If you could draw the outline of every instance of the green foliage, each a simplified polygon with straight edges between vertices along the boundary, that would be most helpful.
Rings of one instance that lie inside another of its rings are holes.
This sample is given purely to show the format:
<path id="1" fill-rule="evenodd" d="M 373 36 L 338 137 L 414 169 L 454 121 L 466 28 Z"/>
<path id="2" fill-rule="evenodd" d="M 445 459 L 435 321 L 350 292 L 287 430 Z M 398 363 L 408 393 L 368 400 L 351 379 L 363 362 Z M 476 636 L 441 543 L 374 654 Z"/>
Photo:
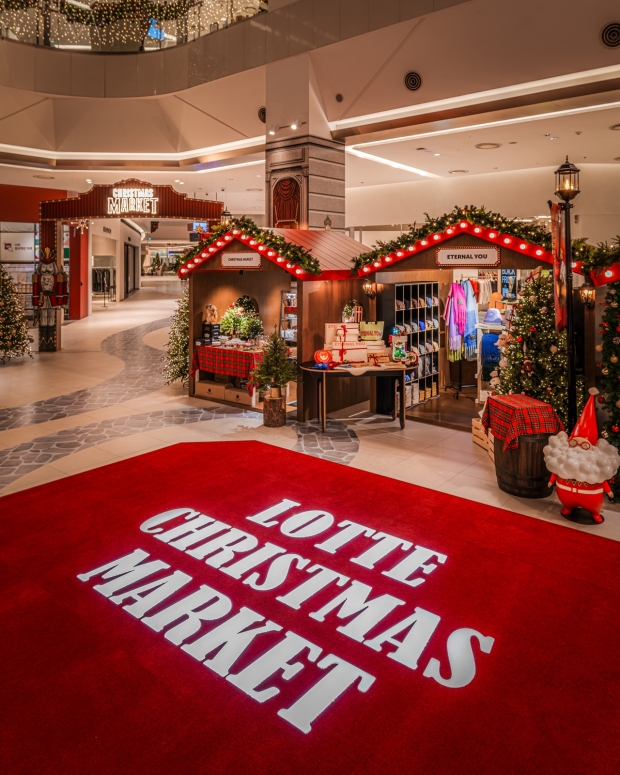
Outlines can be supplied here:
<path id="1" fill-rule="evenodd" d="M 502 233 L 539 245 L 546 250 L 551 250 L 551 235 L 544 227 L 540 225 L 507 218 L 498 213 L 490 212 L 484 206 L 477 208 L 472 204 L 468 207 L 455 206 L 453 211 L 436 218 L 432 218 L 425 212 L 425 223 L 421 225 L 414 224 L 410 231 L 387 243 L 377 242 L 375 248 L 369 252 L 361 255 L 354 260 L 354 267 L 358 270 L 378 259 L 393 252 L 406 249 L 428 236 L 435 233 L 442 232 L 450 226 L 464 220 L 484 228 L 495 229 Z"/>
<path id="2" fill-rule="evenodd" d="M 256 313 L 251 313 L 242 317 L 239 332 L 240 338 L 244 340 L 253 339 L 263 333 L 263 326 L 262 322 Z"/>
<path id="3" fill-rule="evenodd" d="M 182 299 L 177 302 L 178 307 L 173 316 L 170 332 L 169 339 L 166 345 L 167 352 L 163 357 L 165 364 L 162 372 L 167 385 L 179 380 L 186 384 L 189 377 L 189 288 L 185 287 Z"/>
<path id="4" fill-rule="evenodd" d="M 0 360 L 5 361 L 15 357 L 21 357 L 27 355 L 32 357 L 30 346 L 31 339 L 28 332 L 28 323 L 18 298 L 12 279 L 0 263 Z"/>
<path id="5" fill-rule="evenodd" d="M 288 346 L 279 336 L 276 330 L 270 335 L 263 354 L 263 360 L 251 374 L 251 380 L 253 385 L 260 390 L 272 387 L 284 387 L 288 382 L 297 379 L 297 369 L 295 363 L 288 358 Z"/>
<path id="6" fill-rule="evenodd" d="M 567 355 L 566 330 L 558 335 L 555 328 L 555 312 L 552 277 L 548 275 L 528 281 L 516 309 L 516 317 L 511 328 L 508 342 L 498 369 L 500 383 L 494 389 L 499 394 L 522 393 L 548 403 L 554 408 L 565 424 L 567 420 L 568 388 L 566 374 Z M 580 409 L 583 404 L 583 380 L 579 379 L 578 388 L 578 405 Z"/>
<path id="7" fill-rule="evenodd" d="M 248 313 L 253 313 L 258 311 L 255 304 L 251 297 L 247 295 L 243 295 L 235 302 L 235 306 L 241 307 L 244 311 Z"/>
<path id="8" fill-rule="evenodd" d="M 236 231 L 247 235 L 276 252 L 289 263 L 299 267 L 305 272 L 319 276 L 321 272 L 319 261 L 301 247 L 286 241 L 283 237 L 275 235 L 258 227 L 251 219 L 243 217 L 239 219 L 232 219 L 228 225 L 217 224 L 211 228 L 208 236 L 187 252 L 183 259 L 183 263 L 189 261 L 230 231 Z"/>
<path id="9" fill-rule="evenodd" d="M 602 374 L 601 381 L 603 404 L 608 416 L 603 425 L 602 434 L 613 445 L 620 449 L 620 408 L 617 404 L 620 400 L 620 282 L 608 284 L 605 302 L 605 307 L 599 332 L 602 336 Z M 616 500 L 620 495 L 620 482 L 616 476 L 611 486 Z"/>
<path id="10" fill-rule="evenodd" d="M 611 266 L 616 263 L 620 262 L 620 235 L 615 238 L 614 244 L 610 245 L 607 243 L 599 243 L 596 247 L 587 244 L 585 239 L 575 240 L 573 243 L 573 260 L 582 262 L 583 269 L 590 272 L 597 273 Z"/>
<path id="11" fill-rule="evenodd" d="M 263 325 L 255 310 L 254 306 L 249 297 L 242 297 L 234 304 L 229 306 L 221 317 L 220 324 L 220 332 L 226 335 L 237 336 L 243 339 L 250 339 L 255 337 L 263 332 Z M 241 306 L 240 302 L 245 299 L 251 303 L 246 303 L 247 309 Z"/>

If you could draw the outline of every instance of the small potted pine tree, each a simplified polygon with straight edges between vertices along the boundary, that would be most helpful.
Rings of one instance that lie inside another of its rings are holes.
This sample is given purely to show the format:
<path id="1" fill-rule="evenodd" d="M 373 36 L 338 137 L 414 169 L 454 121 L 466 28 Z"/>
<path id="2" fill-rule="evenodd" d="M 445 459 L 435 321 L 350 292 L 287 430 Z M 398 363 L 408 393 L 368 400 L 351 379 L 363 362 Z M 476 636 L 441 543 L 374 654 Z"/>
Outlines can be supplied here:
<path id="1" fill-rule="evenodd" d="M 264 405 L 263 424 L 268 427 L 281 427 L 285 425 L 286 417 L 285 399 L 282 393 L 289 381 L 296 379 L 297 371 L 295 363 L 288 358 L 288 346 L 278 335 L 277 330 L 270 334 L 263 352 L 263 358 L 261 362 L 251 373 L 251 383 L 255 389 L 264 390 L 269 389 L 269 395 L 265 397 Z"/>

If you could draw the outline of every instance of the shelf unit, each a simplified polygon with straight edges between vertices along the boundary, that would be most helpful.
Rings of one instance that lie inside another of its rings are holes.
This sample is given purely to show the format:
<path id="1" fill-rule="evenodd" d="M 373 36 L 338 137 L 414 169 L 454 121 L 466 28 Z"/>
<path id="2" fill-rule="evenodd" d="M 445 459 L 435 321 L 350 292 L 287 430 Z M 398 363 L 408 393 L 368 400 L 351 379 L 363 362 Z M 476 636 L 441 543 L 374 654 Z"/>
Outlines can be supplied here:
<path id="1" fill-rule="evenodd" d="M 389 334 L 394 326 L 411 326 L 414 322 L 419 330 L 400 333 L 408 337 L 408 350 L 417 347 L 420 354 L 419 367 L 412 374 L 410 383 L 412 387 L 407 392 L 407 408 L 423 403 L 439 395 L 440 360 L 439 356 L 440 338 L 440 327 L 420 331 L 419 326 L 420 320 L 435 320 L 440 323 L 440 311 L 438 303 L 430 306 L 418 307 L 419 299 L 434 298 L 439 302 L 439 282 L 410 282 L 385 285 L 377 300 L 377 318 L 385 322 L 385 331 Z M 386 399 L 382 394 L 379 398 L 379 405 L 385 408 Z M 426 353 L 427 343 L 432 347 L 434 341 L 436 350 Z M 416 385 L 418 392 L 418 401 L 414 395 Z M 406 309 L 398 309 L 403 303 Z M 412 307 L 412 299 L 416 305 Z"/>
<path id="2" fill-rule="evenodd" d="M 283 290 L 281 293 L 280 312 L 279 325 L 280 337 L 290 344 L 297 345 L 297 295 L 296 291 L 287 291 Z"/>

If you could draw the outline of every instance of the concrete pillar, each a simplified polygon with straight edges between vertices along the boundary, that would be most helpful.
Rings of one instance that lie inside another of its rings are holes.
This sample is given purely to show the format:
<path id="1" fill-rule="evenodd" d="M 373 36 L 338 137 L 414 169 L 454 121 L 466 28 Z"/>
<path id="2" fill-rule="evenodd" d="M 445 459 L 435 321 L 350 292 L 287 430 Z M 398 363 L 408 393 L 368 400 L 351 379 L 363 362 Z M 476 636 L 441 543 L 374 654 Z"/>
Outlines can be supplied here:
<path id="1" fill-rule="evenodd" d="M 268 226 L 308 229 L 323 229 L 325 220 L 329 216 L 332 229 L 344 231 L 345 205 L 345 154 L 343 142 L 332 140 L 318 84 L 309 54 L 301 55 L 267 65 L 266 222 Z"/>

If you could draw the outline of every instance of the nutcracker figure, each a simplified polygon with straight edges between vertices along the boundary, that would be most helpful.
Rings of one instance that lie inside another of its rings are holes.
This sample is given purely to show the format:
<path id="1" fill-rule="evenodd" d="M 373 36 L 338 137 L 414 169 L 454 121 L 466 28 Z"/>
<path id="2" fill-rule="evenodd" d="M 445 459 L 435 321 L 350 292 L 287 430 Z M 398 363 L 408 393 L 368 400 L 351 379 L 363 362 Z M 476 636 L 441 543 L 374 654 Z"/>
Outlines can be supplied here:
<path id="1" fill-rule="evenodd" d="M 611 499 L 613 495 L 609 482 L 615 475 L 620 465 L 620 456 L 617 449 L 604 439 L 599 439 L 595 410 L 594 396 L 599 392 L 593 387 L 586 405 L 569 438 L 564 431 L 549 438 L 549 445 L 544 448 L 545 463 L 552 475 L 548 486 L 555 485 L 558 497 L 563 506 L 561 514 L 566 517 L 570 516 L 575 508 L 582 508 L 589 512 L 596 523 L 602 523 L 601 509 L 603 502 L 603 492 Z"/>
<path id="2" fill-rule="evenodd" d="M 32 278 L 33 286 L 33 307 L 35 311 L 35 325 L 39 323 L 39 351 L 56 351 L 56 326 L 57 310 L 65 307 L 67 303 L 67 281 L 66 274 L 58 269 L 55 257 L 55 251 L 45 248 L 42 253 Z"/>

